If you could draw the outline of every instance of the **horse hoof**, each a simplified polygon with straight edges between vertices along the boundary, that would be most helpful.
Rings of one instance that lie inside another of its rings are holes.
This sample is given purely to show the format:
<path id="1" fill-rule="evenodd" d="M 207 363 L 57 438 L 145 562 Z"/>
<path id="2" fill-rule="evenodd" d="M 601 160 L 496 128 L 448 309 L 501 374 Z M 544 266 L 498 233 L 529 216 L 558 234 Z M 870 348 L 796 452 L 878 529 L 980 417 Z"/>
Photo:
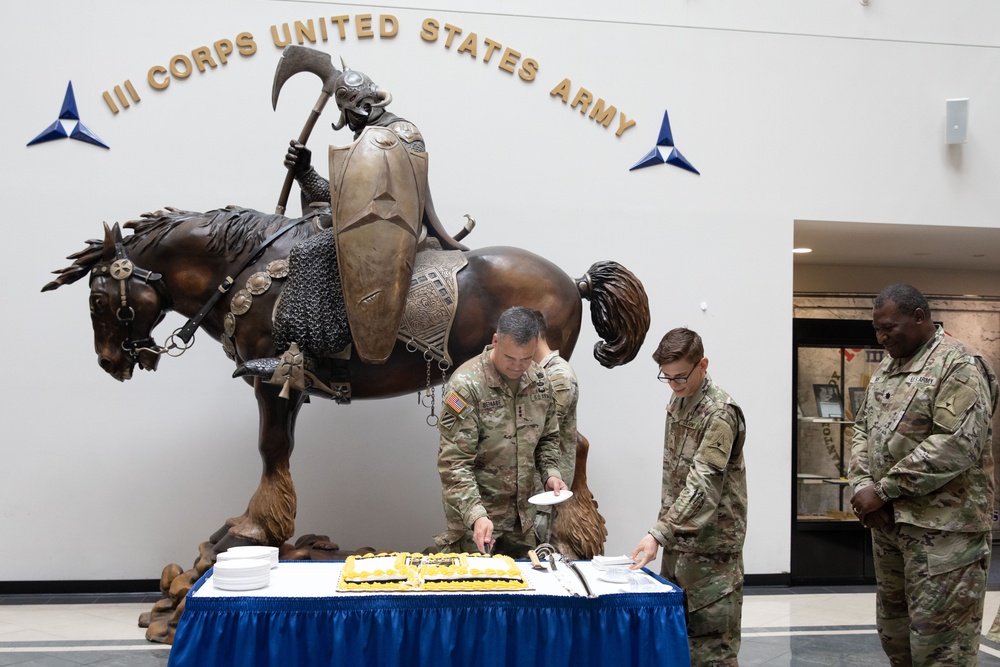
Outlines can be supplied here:
<path id="1" fill-rule="evenodd" d="M 239 366 L 233 374 L 233 378 L 252 376 L 266 378 L 270 379 L 278 367 L 280 360 L 277 356 L 270 358 L 265 358 L 249 360 Z"/>

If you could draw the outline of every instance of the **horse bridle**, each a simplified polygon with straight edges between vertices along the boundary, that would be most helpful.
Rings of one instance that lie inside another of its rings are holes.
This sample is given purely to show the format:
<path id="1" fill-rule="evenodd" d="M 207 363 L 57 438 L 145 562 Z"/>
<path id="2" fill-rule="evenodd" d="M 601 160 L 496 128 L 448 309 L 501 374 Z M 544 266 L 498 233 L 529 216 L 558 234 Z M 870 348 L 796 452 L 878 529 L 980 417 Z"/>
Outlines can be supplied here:
<path id="1" fill-rule="evenodd" d="M 279 238 L 302 223 L 313 219 L 317 213 L 293 221 L 267 237 L 252 254 L 246 258 L 232 275 L 227 275 L 196 315 L 169 336 L 165 346 L 159 346 L 152 337 L 133 340 L 131 336 L 134 311 L 129 304 L 129 282 L 133 277 L 137 277 L 154 288 L 162 300 L 164 311 L 170 308 L 170 300 L 160 274 L 137 267 L 126 255 L 121 240 L 115 243 L 115 260 L 94 265 L 90 281 L 97 275 L 106 275 L 118 280 L 120 288 L 120 305 L 115 315 L 126 331 L 122 347 L 135 361 L 139 361 L 139 355 L 143 352 L 154 354 L 157 362 L 160 355 L 179 356 L 194 344 L 194 333 L 208 314 L 235 283 L 233 276 L 237 276 L 257 260 L 266 249 Z M 155 366 L 155 361 L 150 364 Z"/>
<path id="2" fill-rule="evenodd" d="M 169 298 L 163 285 L 161 274 L 139 268 L 126 256 L 122 243 L 118 241 L 115 245 L 115 259 L 109 262 L 103 262 L 93 266 L 91 276 L 91 284 L 95 277 L 107 276 L 118 281 L 119 289 L 119 304 L 115 314 L 117 319 L 124 329 L 124 337 L 121 346 L 134 362 L 139 362 L 140 353 L 145 352 L 156 355 L 156 360 L 161 355 L 169 352 L 176 344 L 171 344 L 166 347 L 159 346 L 151 335 L 144 338 L 133 338 L 133 324 L 136 313 L 130 303 L 130 281 L 134 277 L 153 287 L 162 301 L 164 311 L 169 307 Z"/>

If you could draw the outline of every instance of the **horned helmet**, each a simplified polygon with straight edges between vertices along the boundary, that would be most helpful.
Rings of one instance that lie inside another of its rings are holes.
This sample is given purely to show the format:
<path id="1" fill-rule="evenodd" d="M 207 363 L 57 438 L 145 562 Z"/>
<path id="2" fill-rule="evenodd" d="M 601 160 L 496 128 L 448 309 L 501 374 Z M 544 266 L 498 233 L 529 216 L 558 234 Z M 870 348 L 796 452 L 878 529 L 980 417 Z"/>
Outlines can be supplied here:
<path id="1" fill-rule="evenodd" d="M 392 95 L 386 90 L 378 86 L 363 72 L 350 69 L 344 65 L 344 70 L 338 76 L 334 86 L 334 95 L 336 103 L 341 112 L 340 120 L 332 126 L 337 131 L 346 125 L 356 132 L 381 115 L 382 111 L 392 100 Z"/>

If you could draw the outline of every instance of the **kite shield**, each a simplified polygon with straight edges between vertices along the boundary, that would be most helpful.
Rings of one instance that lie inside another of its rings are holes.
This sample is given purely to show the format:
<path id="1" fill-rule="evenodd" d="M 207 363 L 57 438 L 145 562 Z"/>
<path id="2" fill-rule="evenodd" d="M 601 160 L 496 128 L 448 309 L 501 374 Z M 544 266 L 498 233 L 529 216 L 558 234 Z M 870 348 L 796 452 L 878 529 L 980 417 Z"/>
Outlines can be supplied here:
<path id="1" fill-rule="evenodd" d="M 365 363 L 384 363 L 394 347 L 408 292 L 422 220 L 427 179 L 427 153 L 411 153 L 390 128 L 367 127 L 354 143 L 345 147 L 330 147 L 329 157 L 332 210 L 340 277 L 355 350 Z"/>

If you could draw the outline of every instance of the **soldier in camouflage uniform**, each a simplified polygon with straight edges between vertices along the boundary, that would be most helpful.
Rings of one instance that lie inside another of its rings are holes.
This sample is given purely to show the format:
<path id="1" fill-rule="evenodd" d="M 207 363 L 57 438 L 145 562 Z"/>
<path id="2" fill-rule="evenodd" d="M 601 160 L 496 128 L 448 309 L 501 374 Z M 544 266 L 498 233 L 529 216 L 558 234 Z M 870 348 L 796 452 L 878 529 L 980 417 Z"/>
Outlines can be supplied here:
<path id="1" fill-rule="evenodd" d="M 577 439 L 577 408 L 579 393 L 577 377 L 569 363 L 548 346 L 546 324 L 543 314 L 537 310 L 531 310 L 539 329 L 538 342 L 533 360 L 544 369 L 551 384 L 556 407 L 559 430 L 560 453 L 558 466 L 562 479 L 568 486 L 572 487 L 576 461 Z M 539 542 L 548 542 L 555 523 L 558 519 L 558 505 L 545 505 L 537 507 L 535 523 L 536 536 Z M 543 491 L 540 475 L 535 476 L 535 492 Z"/>
<path id="2" fill-rule="evenodd" d="M 534 524 L 535 510 L 528 500 L 532 493 L 536 471 L 545 482 L 545 489 L 557 492 L 568 489 L 559 472 L 559 436 L 555 402 L 547 375 L 532 359 L 538 339 L 537 323 L 528 308 L 514 307 L 501 314 L 492 342 L 480 355 L 459 367 L 448 382 L 439 426 L 440 438 L 438 462 L 447 530 L 434 539 L 443 551 L 473 552 L 495 552 L 522 558 L 535 546 Z"/>
<path id="3" fill-rule="evenodd" d="M 888 353 L 870 383 L 856 418 L 849 473 L 855 492 L 850 502 L 862 523 L 872 529 L 877 587 L 876 614 L 879 637 L 892 665 L 976 665 L 991 547 L 991 524 L 994 495 L 991 423 L 999 395 L 996 377 L 983 358 L 933 324 L 927 300 L 910 285 L 891 285 L 874 298 L 873 323 L 878 341 Z"/>
<path id="4" fill-rule="evenodd" d="M 740 646 L 744 572 L 742 552 L 746 532 L 747 492 L 743 447 L 745 438 L 745 420 L 741 409 L 726 392 L 714 384 L 707 373 L 708 363 L 699 334 L 680 327 L 665 334 L 653 356 L 660 369 L 659 380 L 670 384 L 674 394 L 667 408 L 664 445 L 662 503 L 658 521 L 632 553 L 635 570 L 655 559 L 659 545 L 664 547 L 661 574 L 684 589 L 691 664 L 736 666 Z"/>

